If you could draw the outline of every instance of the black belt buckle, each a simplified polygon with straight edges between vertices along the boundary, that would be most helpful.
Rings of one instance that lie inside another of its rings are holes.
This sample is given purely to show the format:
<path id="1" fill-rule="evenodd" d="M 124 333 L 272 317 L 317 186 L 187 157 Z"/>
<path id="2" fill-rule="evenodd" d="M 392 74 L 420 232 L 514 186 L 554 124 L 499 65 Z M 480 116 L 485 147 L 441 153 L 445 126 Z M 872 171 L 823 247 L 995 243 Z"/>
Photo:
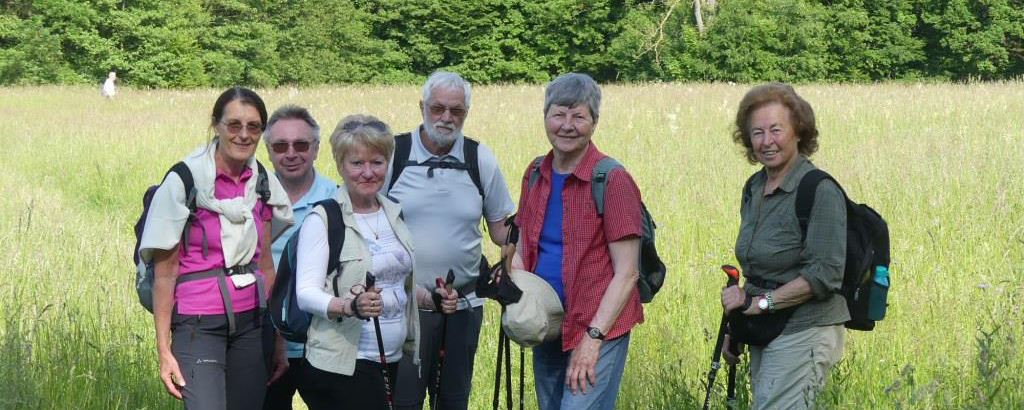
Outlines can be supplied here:
<path id="1" fill-rule="evenodd" d="M 235 266 L 230 268 L 225 268 L 225 274 L 226 276 L 230 276 L 240 274 L 242 274 L 251 273 L 247 271 L 249 270 L 247 266 L 239 266 Z"/>

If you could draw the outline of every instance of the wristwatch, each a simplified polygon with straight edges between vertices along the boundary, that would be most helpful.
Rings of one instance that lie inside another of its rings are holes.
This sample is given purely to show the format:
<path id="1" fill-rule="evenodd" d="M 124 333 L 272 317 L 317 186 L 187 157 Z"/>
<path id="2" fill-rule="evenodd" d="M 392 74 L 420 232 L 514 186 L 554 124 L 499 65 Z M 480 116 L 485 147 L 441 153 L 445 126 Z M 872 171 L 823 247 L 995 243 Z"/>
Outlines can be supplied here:
<path id="1" fill-rule="evenodd" d="M 604 340 L 606 336 L 606 335 L 601 332 L 598 328 L 594 327 L 588 327 L 587 330 L 587 334 L 590 338 L 598 340 Z"/>
<path id="2" fill-rule="evenodd" d="M 764 311 L 770 311 L 774 310 L 774 305 L 771 293 L 770 292 L 765 294 L 759 299 L 758 304 L 758 308 Z"/>

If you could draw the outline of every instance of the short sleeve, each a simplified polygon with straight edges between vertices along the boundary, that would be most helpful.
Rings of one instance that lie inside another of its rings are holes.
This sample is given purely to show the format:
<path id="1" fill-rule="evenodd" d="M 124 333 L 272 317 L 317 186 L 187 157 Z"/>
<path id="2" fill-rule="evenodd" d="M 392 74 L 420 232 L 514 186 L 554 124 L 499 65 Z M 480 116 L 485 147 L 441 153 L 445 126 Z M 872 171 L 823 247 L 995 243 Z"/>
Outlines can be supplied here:
<path id="1" fill-rule="evenodd" d="M 642 236 L 642 220 L 641 197 L 639 190 L 631 176 L 624 168 L 618 168 L 610 173 L 606 183 L 604 203 L 604 229 L 606 238 L 609 243 L 632 236 Z"/>
<path id="2" fill-rule="evenodd" d="M 486 220 L 492 222 L 502 220 L 513 213 L 515 209 L 515 204 L 511 198 L 504 180 L 503 175 L 497 164 L 497 160 L 491 151 L 481 143 L 478 148 L 478 157 L 480 169 L 481 182 L 484 193 L 483 215 Z"/>

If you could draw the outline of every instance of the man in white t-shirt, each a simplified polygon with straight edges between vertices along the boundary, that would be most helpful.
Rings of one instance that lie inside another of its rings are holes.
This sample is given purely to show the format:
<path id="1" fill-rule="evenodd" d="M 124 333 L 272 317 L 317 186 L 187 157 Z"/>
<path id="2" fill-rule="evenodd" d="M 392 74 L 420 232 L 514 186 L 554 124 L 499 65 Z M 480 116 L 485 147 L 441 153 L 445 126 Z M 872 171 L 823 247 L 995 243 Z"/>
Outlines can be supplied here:
<path id="1" fill-rule="evenodd" d="M 420 369 L 406 355 L 400 363 L 395 400 L 398 409 L 421 409 L 428 390 L 431 397 L 438 394 L 436 410 L 449 409 L 463 410 L 467 408 L 471 386 L 473 366 L 483 315 L 483 299 L 477 298 L 473 289 L 481 267 L 482 234 L 479 228 L 481 218 L 485 219 L 491 243 L 504 245 L 507 229 L 503 222 L 515 207 L 493 153 L 481 143 L 463 136 L 462 128 L 469 111 L 471 91 L 469 83 L 455 73 L 436 71 L 426 81 L 419 106 L 424 122 L 409 133 L 396 136 L 396 150 L 383 189 L 401 203 L 406 224 L 412 233 L 415 252 L 415 281 L 424 288 L 433 289 L 436 278 L 444 278 L 451 269 L 455 274 L 454 288 L 459 291 L 458 310 L 447 318 L 447 335 L 441 336 L 443 314 L 428 310 L 420 312 Z M 443 367 L 440 392 L 435 392 L 439 349 L 443 337 L 446 354 Z"/>
<path id="2" fill-rule="evenodd" d="M 313 166 L 318 155 L 319 141 L 319 126 L 307 109 L 294 105 L 286 105 L 279 108 L 271 115 L 263 135 L 264 142 L 277 177 L 288 194 L 292 204 L 294 224 L 271 244 L 275 270 L 287 242 L 302 224 L 305 217 L 318 201 L 334 197 L 337 189 L 336 183 L 318 174 Z M 289 367 L 287 372 L 267 387 L 263 410 L 291 410 L 294 392 L 303 390 L 296 377 L 302 362 L 304 347 L 302 343 L 286 342 Z M 265 348 L 270 348 L 273 340 L 272 326 L 268 321 L 265 325 Z"/>

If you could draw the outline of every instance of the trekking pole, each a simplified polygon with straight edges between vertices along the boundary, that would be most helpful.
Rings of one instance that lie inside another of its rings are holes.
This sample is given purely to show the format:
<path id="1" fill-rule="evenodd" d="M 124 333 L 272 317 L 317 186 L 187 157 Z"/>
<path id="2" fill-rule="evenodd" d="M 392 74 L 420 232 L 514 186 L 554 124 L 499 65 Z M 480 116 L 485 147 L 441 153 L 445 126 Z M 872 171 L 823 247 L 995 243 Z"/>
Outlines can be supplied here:
<path id="1" fill-rule="evenodd" d="M 381 368 L 381 373 L 383 377 L 385 392 L 385 401 L 388 410 L 394 410 L 391 386 L 385 353 L 382 338 L 381 330 L 379 322 L 379 317 L 373 317 L 372 319 L 375 330 Z M 375 284 L 375 278 L 373 274 L 367 271 L 366 276 L 366 282 L 365 286 L 367 290 L 373 288 Z"/>
<path id="2" fill-rule="evenodd" d="M 711 367 L 708 374 L 708 380 L 706 394 L 703 406 L 703 410 L 707 410 L 710 398 L 717 372 L 720 367 L 720 362 L 723 345 L 727 327 L 727 318 L 723 313 L 715 346 L 713 353 Z M 739 273 L 737 269 L 730 265 L 722 265 L 721 269 L 729 276 L 727 286 L 738 285 Z M 735 366 L 730 366 L 730 374 L 733 374 Z"/>
<path id="3" fill-rule="evenodd" d="M 435 387 L 434 394 L 431 405 L 431 410 L 436 410 L 438 401 L 440 394 L 442 371 L 446 355 L 446 340 L 448 319 L 448 315 L 444 313 L 442 308 L 440 312 L 442 315 L 441 339 L 439 347 L 438 360 L 435 381 Z M 439 278 L 436 279 L 436 286 L 445 288 L 447 292 L 451 293 L 454 280 L 454 273 L 451 268 L 448 272 L 446 280 Z M 438 308 L 440 308 L 440 303 L 438 303 Z"/>

